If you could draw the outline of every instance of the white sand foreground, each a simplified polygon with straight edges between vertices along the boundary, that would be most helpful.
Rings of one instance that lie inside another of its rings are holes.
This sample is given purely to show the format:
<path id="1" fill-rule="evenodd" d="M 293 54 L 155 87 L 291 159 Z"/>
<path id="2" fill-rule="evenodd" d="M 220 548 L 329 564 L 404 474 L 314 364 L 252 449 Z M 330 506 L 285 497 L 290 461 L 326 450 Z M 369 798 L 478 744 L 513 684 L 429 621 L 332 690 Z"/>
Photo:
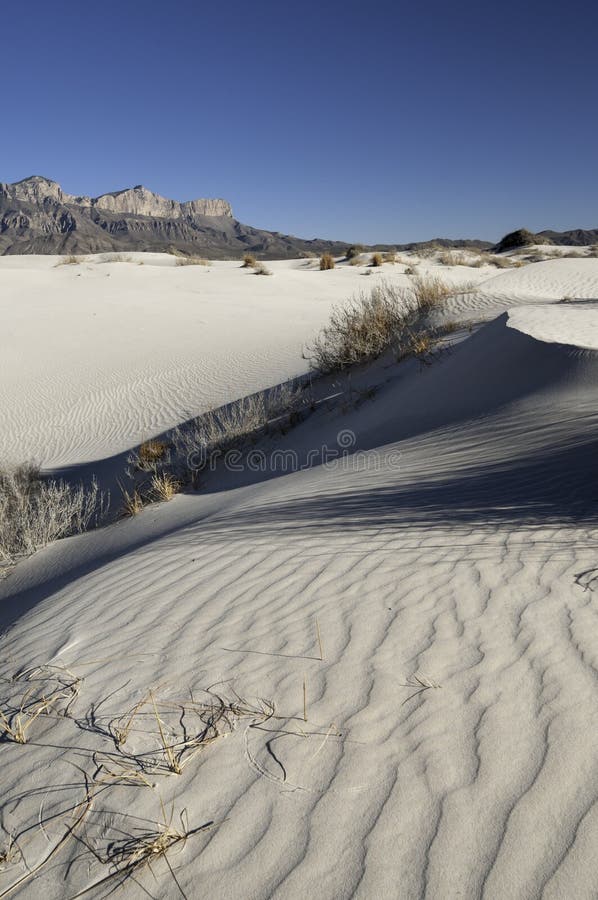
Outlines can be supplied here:
<path id="1" fill-rule="evenodd" d="M 138 517 L 52 546 L 22 564 L 0 586 L 2 710 L 29 689 L 49 692 L 51 678 L 81 679 L 67 715 L 40 716 L 31 726 L 28 743 L 0 742 L 2 792 L 0 846 L 12 847 L 0 870 L 0 897 L 61 898 L 116 896 L 256 900 L 391 898 L 401 900 L 590 900 L 598 895 L 598 761 L 594 737 L 598 719 L 598 511 L 597 466 L 598 304 L 598 260 L 561 260 L 497 275 L 480 269 L 481 291 L 454 301 L 468 317 L 492 319 L 429 368 L 411 362 L 392 369 L 372 368 L 378 391 L 362 403 L 323 405 L 295 429 L 260 448 L 293 450 L 298 471 L 214 473 L 199 492 L 146 508 Z M 300 342 L 336 294 L 311 296 L 302 278 L 317 286 L 328 273 L 303 272 L 283 262 L 272 279 L 254 279 L 272 307 L 288 281 L 310 323 L 301 334 L 284 316 L 273 320 L 264 348 L 280 326 L 286 357 L 258 353 L 246 376 L 253 386 L 296 360 Z M 162 819 L 193 832 L 147 866 L 127 867 L 140 835 L 158 831 Z M 56 461 L 106 451 L 130 434 L 124 428 L 80 446 L 40 424 Z M 353 452 L 334 465 L 301 467 L 310 448 L 343 446 L 349 433 Z M 194 753 L 193 737 L 215 737 L 214 722 L 226 708 L 231 730 Z M 214 284 L 219 276 L 217 266 L 211 274 L 178 270 L 168 278 Z M 213 391 L 233 391 L 230 366 Z M 164 743 L 185 763 L 175 775 Z M 39 299 L 54 272 L 39 270 Z M 357 276 L 339 270 L 343 293 Z M 12 413 L 8 447 L 21 427 Z M 240 278 L 223 263 L 223 284 Z M 168 327 L 163 332 L 174 355 L 177 340 Z M 271 315 L 261 298 L 256 319 Z M 567 304 L 554 303 L 567 294 L 583 298 Z M 178 333 L 188 353 L 187 324 Z M 48 667 L 25 677 L 30 666 Z"/>

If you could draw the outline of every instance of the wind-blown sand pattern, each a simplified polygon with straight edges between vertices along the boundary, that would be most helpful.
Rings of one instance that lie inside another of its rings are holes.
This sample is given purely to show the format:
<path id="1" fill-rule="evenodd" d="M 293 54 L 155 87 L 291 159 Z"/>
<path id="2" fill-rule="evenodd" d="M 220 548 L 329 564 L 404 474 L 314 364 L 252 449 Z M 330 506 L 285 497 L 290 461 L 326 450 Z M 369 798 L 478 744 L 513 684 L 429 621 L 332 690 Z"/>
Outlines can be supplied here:
<path id="1" fill-rule="evenodd" d="M 598 260 L 559 260 L 501 273 L 472 269 L 480 289 L 449 302 L 449 311 L 490 320 L 429 368 L 410 362 L 379 375 L 376 397 L 349 409 L 325 405 L 277 443 L 302 458 L 313 446 L 334 445 L 340 430 L 354 432 L 358 456 L 347 456 L 334 467 L 315 466 L 287 474 L 245 473 L 214 477 L 204 491 L 151 507 L 135 519 L 53 545 L 20 566 L 2 583 L 0 656 L 5 677 L 30 665 L 64 666 L 83 679 L 69 718 L 40 717 L 30 744 L 0 743 L 4 800 L 1 826 L 17 836 L 23 857 L 0 869 L 0 896 L 57 847 L 52 860 L 10 894 L 24 898 L 105 897 L 118 883 L 77 839 L 58 843 L 86 800 L 86 779 L 115 747 L 107 726 L 153 690 L 163 700 L 198 699 L 209 687 L 220 696 L 273 701 L 275 717 L 249 716 L 191 760 L 180 775 L 152 772 L 148 785 L 113 783 L 96 797 L 77 834 L 98 851 L 161 814 L 158 799 L 188 813 L 190 828 L 215 823 L 167 856 L 179 887 L 163 857 L 120 887 L 127 897 L 298 898 L 549 900 L 595 898 L 598 881 L 598 764 L 594 736 L 598 718 L 597 328 Z M 326 318 L 331 302 L 361 285 L 353 271 L 335 269 L 336 280 L 319 295 L 320 275 L 281 263 L 251 291 L 258 297 L 247 357 L 229 344 L 197 346 L 198 368 L 178 382 L 191 360 L 190 318 L 164 329 L 163 359 L 148 336 L 155 381 L 140 405 L 157 430 L 206 405 L 300 368 L 300 346 Z M 104 372 L 93 375 L 99 396 L 64 435 L 46 430 L 69 415 L 54 404 L 76 359 L 48 379 L 47 416 L 30 442 L 46 437 L 49 461 L 60 464 L 122 449 L 139 425 L 129 384 L 109 395 Z M 211 306 L 238 282 L 231 264 L 209 273 L 168 270 L 168 291 L 179 277 L 186 317 L 191 317 L 191 285 L 210 280 Z M 9 424 L 3 453 L 25 440 L 3 367 L 1 407 Z M 303 295 L 304 307 L 273 321 L 268 337 L 260 334 L 259 315 L 274 316 L 274 299 L 290 304 Z M 134 726 L 130 749 L 140 754 L 150 745 L 151 715 Z M 34 383 L 45 366 L 40 354 L 24 377 Z M 88 276 L 64 275 L 93 288 L 99 265 Z M 134 275 L 153 283 L 157 270 L 138 267 Z M 197 315 L 215 323 L 220 312 L 201 308 Z M 30 415 L 44 407 L 39 394 L 31 400 Z M 124 426 L 111 428 L 120 402 Z M 148 303 L 146 290 L 126 307 Z M 182 354 L 169 370 L 179 338 Z M 580 300 L 560 305 L 565 294 Z"/>

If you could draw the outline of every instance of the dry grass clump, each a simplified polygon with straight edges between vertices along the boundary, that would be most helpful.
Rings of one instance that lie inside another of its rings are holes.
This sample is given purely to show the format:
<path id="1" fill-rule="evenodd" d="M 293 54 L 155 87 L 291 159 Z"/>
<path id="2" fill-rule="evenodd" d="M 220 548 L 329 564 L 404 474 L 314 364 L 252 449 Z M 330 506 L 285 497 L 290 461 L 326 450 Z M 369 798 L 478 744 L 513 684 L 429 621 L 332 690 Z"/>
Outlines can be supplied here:
<path id="1" fill-rule="evenodd" d="M 190 257 L 177 257 L 175 265 L 178 266 L 209 266 L 210 263 L 208 259 L 192 256 Z"/>
<path id="2" fill-rule="evenodd" d="M 577 250 L 571 250 L 561 254 L 561 258 L 573 258 L 578 259 L 586 257 L 586 254 Z"/>
<path id="3" fill-rule="evenodd" d="M 177 896 L 188 899 L 168 858 L 169 851 L 178 847 L 181 851 L 189 838 L 213 827 L 214 823 L 210 821 L 194 828 L 190 827 L 186 809 L 179 814 L 179 825 L 173 825 L 174 813 L 174 805 L 168 815 L 163 800 L 159 798 L 161 813 L 161 818 L 153 822 L 148 822 L 147 827 L 139 828 L 139 819 L 135 817 L 136 826 L 129 834 L 126 825 L 127 815 L 122 814 L 123 822 L 118 828 L 113 826 L 115 836 L 112 840 L 110 826 L 102 828 L 100 841 L 90 841 L 89 836 L 79 839 L 100 863 L 110 869 L 107 875 L 75 894 L 70 900 L 76 900 L 99 888 L 111 894 L 131 878 L 137 883 L 140 871 L 147 866 L 155 879 L 156 877 L 152 867 L 158 860 L 163 859 L 173 880 Z M 109 889 L 110 882 L 116 882 L 113 887 Z M 168 897 L 176 896 L 169 890 Z"/>
<path id="4" fill-rule="evenodd" d="M 381 267 L 384 261 L 382 253 L 376 252 L 371 255 L 370 264 L 373 267 Z"/>
<path id="5" fill-rule="evenodd" d="M 274 715 L 274 705 L 268 700 L 250 702 L 235 694 L 233 698 L 226 698 L 209 689 L 206 700 L 198 700 L 192 695 L 186 700 L 159 698 L 150 690 L 128 711 L 109 723 L 104 733 L 112 737 L 117 753 L 105 753 L 96 756 L 96 762 L 109 778 L 130 778 L 168 772 L 180 775 L 191 760 L 216 740 L 231 733 L 242 719 L 250 719 L 257 723 L 265 721 Z"/>
<path id="6" fill-rule="evenodd" d="M 39 468 L 30 464 L 0 468 L 0 566 L 13 564 L 18 558 L 29 555 L 60 538 L 83 532 L 105 512 L 104 500 L 94 480 L 86 487 L 81 486 L 73 487 L 60 480 L 46 480 L 41 477 Z"/>
<path id="7" fill-rule="evenodd" d="M 307 356 L 313 369 L 325 374 L 345 369 L 351 366 L 371 361 L 391 348 L 400 359 L 408 355 L 427 356 L 438 339 L 436 331 L 428 321 L 429 314 L 453 292 L 439 279 L 416 278 L 410 290 L 401 289 L 385 282 L 380 283 L 368 294 L 362 293 L 343 306 L 334 309 L 330 321 L 307 351 Z"/>
<path id="8" fill-rule="evenodd" d="M 257 260 L 254 255 L 248 254 L 243 255 L 243 263 L 242 268 L 255 268 Z"/>
<path id="9" fill-rule="evenodd" d="M 167 472 L 155 472 L 152 477 L 151 482 L 151 491 L 154 498 L 159 501 L 163 502 L 171 500 L 181 490 L 181 484 L 174 476 Z"/>
<path id="10" fill-rule="evenodd" d="M 273 273 L 268 269 L 264 263 L 259 262 L 254 265 L 254 274 L 257 275 L 269 276 Z"/>
<path id="11" fill-rule="evenodd" d="M 121 487 L 122 493 L 121 515 L 124 517 L 132 517 L 141 512 L 145 504 L 144 499 L 139 489 L 135 487 L 130 491 Z"/>
<path id="12" fill-rule="evenodd" d="M 0 701 L 0 732 L 6 739 L 19 744 L 27 743 L 29 730 L 41 715 L 67 715 L 79 692 L 80 679 L 63 666 L 36 666 L 20 672 L 7 683 L 3 692 L 10 695 Z"/>
<path id="13" fill-rule="evenodd" d="M 80 256 L 72 254 L 67 256 L 62 257 L 56 264 L 56 267 L 66 265 L 72 265 L 79 264 L 84 262 L 86 258 L 85 256 Z"/>
<path id="14" fill-rule="evenodd" d="M 320 261 L 320 270 L 329 270 L 334 269 L 335 265 L 335 261 L 333 256 L 329 253 L 326 253 L 321 256 Z"/>
<path id="15" fill-rule="evenodd" d="M 392 251 L 387 251 L 382 254 L 382 259 L 384 263 L 395 264 L 397 261 L 397 256 L 396 252 Z"/>
<path id="16" fill-rule="evenodd" d="M 415 276 L 418 274 L 416 266 L 408 265 L 407 265 L 405 269 L 404 274 L 410 276 Z"/>
<path id="17" fill-rule="evenodd" d="M 354 255 L 356 256 L 352 256 L 349 260 L 349 265 L 352 266 L 359 266 L 364 265 L 364 261 L 361 255 Z"/>

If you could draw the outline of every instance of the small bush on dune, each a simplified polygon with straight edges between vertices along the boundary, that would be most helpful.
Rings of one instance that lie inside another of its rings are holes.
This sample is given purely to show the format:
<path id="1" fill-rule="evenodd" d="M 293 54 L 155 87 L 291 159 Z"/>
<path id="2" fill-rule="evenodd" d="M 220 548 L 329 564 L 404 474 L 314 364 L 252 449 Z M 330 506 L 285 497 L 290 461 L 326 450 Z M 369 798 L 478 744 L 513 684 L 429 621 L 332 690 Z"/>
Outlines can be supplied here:
<path id="1" fill-rule="evenodd" d="M 418 311 L 424 314 L 427 314 L 442 304 L 448 297 L 457 292 L 456 288 L 450 286 L 440 278 L 436 277 L 425 277 L 417 274 L 412 281 L 412 288 Z"/>
<path id="2" fill-rule="evenodd" d="M 378 267 L 382 266 L 384 261 L 381 253 L 377 252 L 372 254 L 370 264 L 373 267 Z"/>
<path id="3" fill-rule="evenodd" d="M 132 453 L 129 459 L 138 469 L 145 471 L 153 471 L 161 463 L 168 459 L 169 451 L 169 445 L 164 441 L 157 439 L 151 439 L 142 443 L 139 447 L 136 453 Z"/>
<path id="4" fill-rule="evenodd" d="M 254 255 L 249 254 L 245 254 L 243 258 L 243 263 L 242 268 L 251 268 L 255 267 L 257 261 Z"/>
<path id="5" fill-rule="evenodd" d="M 358 256 L 354 256 L 349 259 L 349 265 L 354 267 L 355 266 L 360 266 L 364 264 L 364 262 L 361 256 L 357 255 Z"/>
<path id="6" fill-rule="evenodd" d="M 272 272 L 266 267 L 264 263 L 259 262 L 254 265 L 254 274 L 267 276 L 272 275 Z"/>
<path id="7" fill-rule="evenodd" d="M 360 257 L 363 252 L 363 248 L 359 245 L 350 246 L 346 252 L 346 259 L 351 260 L 355 258 Z"/>
<path id="8" fill-rule="evenodd" d="M 307 351 L 307 356 L 313 369 L 323 373 L 329 373 L 374 360 L 391 348 L 400 359 L 408 355 L 427 356 L 438 339 L 438 334 L 427 317 L 454 291 L 438 279 L 416 278 L 411 289 L 402 289 L 385 282 L 379 284 L 368 294 L 362 293 L 345 305 L 334 309 L 330 321 Z"/>
<path id="9" fill-rule="evenodd" d="M 328 253 L 326 253 L 321 256 L 320 261 L 320 270 L 329 270 L 334 269 L 335 265 L 335 261 L 332 255 Z"/>
<path id="10" fill-rule="evenodd" d="M 85 531 L 93 521 L 98 519 L 104 512 L 103 499 L 94 480 L 87 489 L 82 486 L 73 487 L 61 481 L 42 479 L 38 468 L 32 465 L 0 468 L 0 565 L 10 565 L 22 556 L 28 556 L 58 539 Z"/>
<path id="11" fill-rule="evenodd" d="M 396 252 L 392 251 L 386 251 L 382 256 L 383 262 L 391 264 L 397 263 Z"/>

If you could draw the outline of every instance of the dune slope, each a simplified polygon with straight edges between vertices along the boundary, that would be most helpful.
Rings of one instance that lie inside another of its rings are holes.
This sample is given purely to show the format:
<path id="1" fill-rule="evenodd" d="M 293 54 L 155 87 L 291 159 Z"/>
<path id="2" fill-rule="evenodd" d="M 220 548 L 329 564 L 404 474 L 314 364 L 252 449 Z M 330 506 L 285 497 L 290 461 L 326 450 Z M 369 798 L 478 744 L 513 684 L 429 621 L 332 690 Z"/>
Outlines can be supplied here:
<path id="1" fill-rule="evenodd" d="M 135 520 L 50 547 L 18 569 L 1 587 L 5 631 L 0 648 L 6 678 L 30 665 L 64 666 L 83 679 L 68 718 L 41 717 L 32 727 L 32 743 L 0 745 L 5 799 L 2 828 L 15 834 L 30 869 L 55 849 L 51 862 L 14 889 L 13 897 L 106 896 L 119 880 L 77 840 L 59 840 L 86 803 L 85 775 L 97 792 L 78 833 L 100 855 L 161 816 L 160 798 L 175 822 L 184 808 L 191 829 L 214 823 L 168 854 L 126 881 L 126 897 L 205 895 L 216 898 L 372 898 L 591 898 L 595 894 L 598 779 L 593 733 L 598 717 L 596 448 L 598 417 L 594 404 L 598 354 L 592 338 L 577 347 L 582 311 L 553 306 L 536 322 L 536 308 L 501 315 L 429 369 L 410 364 L 380 386 L 375 398 L 354 408 L 323 408 L 275 446 L 296 451 L 299 468 L 310 446 L 343 446 L 351 433 L 351 453 L 328 465 L 313 465 L 273 477 L 263 472 L 214 475 L 203 492 L 148 509 Z M 210 743 L 176 775 L 165 771 L 158 726 L 147 703 L 133 722 L 125 748 L 115 746 L 114 727 L 152 689 L 173 742 L 203 727 L 193 703 L 205 697 L 243 698 L 249 711 L 229 734 Z M 0 874 L 0 896 L 28 872 L 19 857 Z"/>

